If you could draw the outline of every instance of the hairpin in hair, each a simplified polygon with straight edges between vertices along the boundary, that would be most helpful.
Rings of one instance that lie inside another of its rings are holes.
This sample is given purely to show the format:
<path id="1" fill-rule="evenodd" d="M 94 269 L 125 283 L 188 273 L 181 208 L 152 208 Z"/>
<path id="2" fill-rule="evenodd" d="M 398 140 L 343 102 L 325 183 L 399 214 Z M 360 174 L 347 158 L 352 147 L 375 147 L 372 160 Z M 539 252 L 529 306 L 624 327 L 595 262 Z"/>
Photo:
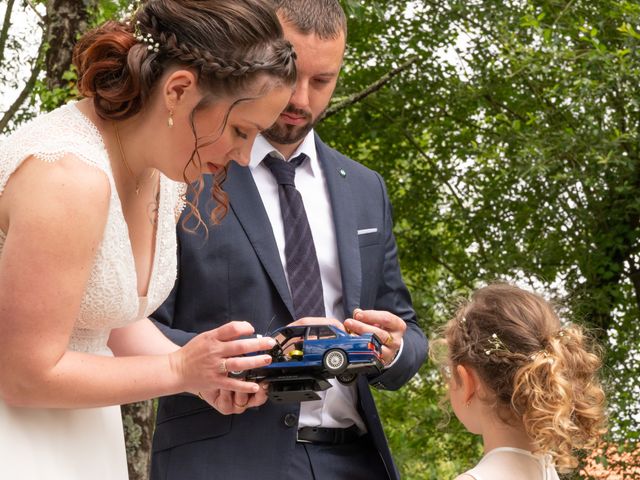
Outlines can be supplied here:
<path id="1" fill-rule="evenodd" d="M 142 6 L 142 2 L 138 1 L 133 1 L 128 4 L 128 5 L 126 9 L 126 13 L 130 16 L 137 12 Z"/>
<path id="2" fill-rule="evenodd" d="M 129 3 L 125 9 L 121 11 L 121 15 L 120 20 L 125 23 L 131 25 L 132 21 L 136 16 L 138 12 L 142 7 L 142 1 L 136 1 L 134 0 Z"/>
<path id="3" fill-rule="evenodd" d="M 538 356 L 542 355 L 546 359 L 546 363 L 550 364 L 550 365 L 554 363 L 554 359 L 550 357 L 549 353 L 545 350 L 541 350 L 537 352 L 536 352 L 530 356 L 530 358 L 533 362 Z"/>
<path id="4" fill-rule="evenodd" d="M 484 354 L 488 356 L 495 352 L 500 351 L 511 353 L 509 349 L 501 340 L 495 332 L 488 338 L 488 343 L 490 344 L 489 348 L 485 349 Z"/>
<path id="5" fill-rule="evenodd" d="M 134 36 L 138 41 L 147 45 L 147 49 L 155 53 L 159 53 L 160 44 L 154 40 L 153 36 L 149 33 L 143 35 L 140 30 L 140 25 L 141 25 L 140 21 L 137 21 L 134 31 Z"/>

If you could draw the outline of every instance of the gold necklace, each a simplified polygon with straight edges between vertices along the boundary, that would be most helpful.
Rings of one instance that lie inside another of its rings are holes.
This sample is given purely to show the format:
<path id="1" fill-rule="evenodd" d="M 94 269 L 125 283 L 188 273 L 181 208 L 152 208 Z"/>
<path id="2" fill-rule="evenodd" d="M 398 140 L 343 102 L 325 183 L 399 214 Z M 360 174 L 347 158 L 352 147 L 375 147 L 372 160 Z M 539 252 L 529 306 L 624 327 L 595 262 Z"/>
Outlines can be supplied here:
<path id="1" fill-rule="evenodd" d="M 122 145 L 117 124 L 114 122 L 112 122 L 122 161 L 129 174 L 135 183 L 135 192 L 137 196 L 142 186 L 138 180 L 133 173 L 126 159 Z M 156 170 L 154 170 L 149 178 L 153 178 L 155 176 Z"/>

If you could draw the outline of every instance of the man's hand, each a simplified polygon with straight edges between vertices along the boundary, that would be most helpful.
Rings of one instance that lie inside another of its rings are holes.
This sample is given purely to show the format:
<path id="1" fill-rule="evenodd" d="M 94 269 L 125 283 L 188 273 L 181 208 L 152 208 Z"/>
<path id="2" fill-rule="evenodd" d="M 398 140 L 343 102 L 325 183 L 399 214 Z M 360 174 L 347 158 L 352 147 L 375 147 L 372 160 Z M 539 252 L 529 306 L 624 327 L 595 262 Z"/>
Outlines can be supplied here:
<path id="1" fill-rule="evenodd" d="M 257 393 L 250 394 L 219 389 L 203 392 L 198 395 L 220 413 L 224 415 L 244 413 L 248 408 L 256 407 L 264 404 L 267 400 L 268 383 L 264 382 L 260 384 L 260 388 Z"/>
<path id="2" fill-rule="evenodd" d="M 345 319 L 344 326 L 347 331 L 359 334 L 370 332 L 376 334 L 380 339 L 383 344 L 382 353 L 382 357 L 385 364 L 388 364 L 392 362 L 401 346 L 403 337 L 407 328 L 406 323 L 399 317 L 387 311 L 367 310 L 355 309 L 353 313 L 353 319 Z"/>
<path id="3" fill-rule="evenodd" d="M 344 331 L 345 329 L 343 324 L 338 320 L 334 318 L 322 317 L 304 317 L 293 322 L 289 324 L 289 326 L 314 325 L 332 325 Z"/>

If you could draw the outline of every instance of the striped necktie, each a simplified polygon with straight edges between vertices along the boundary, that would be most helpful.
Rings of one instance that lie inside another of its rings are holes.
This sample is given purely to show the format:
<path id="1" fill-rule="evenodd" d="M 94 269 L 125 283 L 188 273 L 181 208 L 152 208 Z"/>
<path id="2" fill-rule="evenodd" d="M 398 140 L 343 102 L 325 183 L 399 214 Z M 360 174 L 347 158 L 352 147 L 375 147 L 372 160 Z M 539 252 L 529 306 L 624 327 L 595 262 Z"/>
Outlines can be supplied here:
<path id="1" fill-rule="evenodd" d="M 263 160 L 274 176 L 279 186 L 279 196 L 285 236 L 285 246 L 286 268 L 293 301 L 295 315 L 296 319 L 309 316 L 325 317 L 325 313 L 322 286 L 318 261 L 311 231 L 301 195 L 295 186 L 295 169 L 299 166 L 308 158 L 305 154 L 301 154 L 287 162 L 270 154 Z"/>

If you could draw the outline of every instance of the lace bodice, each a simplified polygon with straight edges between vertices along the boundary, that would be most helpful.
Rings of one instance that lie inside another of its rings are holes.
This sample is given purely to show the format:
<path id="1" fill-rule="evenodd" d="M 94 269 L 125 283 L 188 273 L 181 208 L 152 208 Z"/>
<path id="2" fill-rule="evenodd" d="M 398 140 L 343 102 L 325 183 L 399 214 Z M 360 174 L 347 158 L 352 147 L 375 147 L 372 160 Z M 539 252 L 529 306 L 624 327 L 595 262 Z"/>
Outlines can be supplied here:
<path id="1" fill-rule="evenodd" d="M 54 162 L 67 154 L 72 154 L 87 163 L 103 171 L 109 178 L 111 193 L 107 222 L 70 340 L 69 350 L 94 352 L 104 350 L 111 329 L 121 327 L 151 314 L 167 297 L 175 281 L 177 259 L 175 225 L 176 214 L 181 208 L 183 185 L 160 175 L 160 189 L 156 240 L 152 270 L 147 297 L 138 297 L 135 264 L 127 227 L 112 173 L 108 155 L 99 132 L 93 123 L 78 110 L 74 104 L 70 104 L 39 117 L 18 129 L 0 145 L 0 196 L 11 175 L 27 157 L 33 156 L 47 162 Z M 0 256 L 6 234 L 0 231 Z"/>

